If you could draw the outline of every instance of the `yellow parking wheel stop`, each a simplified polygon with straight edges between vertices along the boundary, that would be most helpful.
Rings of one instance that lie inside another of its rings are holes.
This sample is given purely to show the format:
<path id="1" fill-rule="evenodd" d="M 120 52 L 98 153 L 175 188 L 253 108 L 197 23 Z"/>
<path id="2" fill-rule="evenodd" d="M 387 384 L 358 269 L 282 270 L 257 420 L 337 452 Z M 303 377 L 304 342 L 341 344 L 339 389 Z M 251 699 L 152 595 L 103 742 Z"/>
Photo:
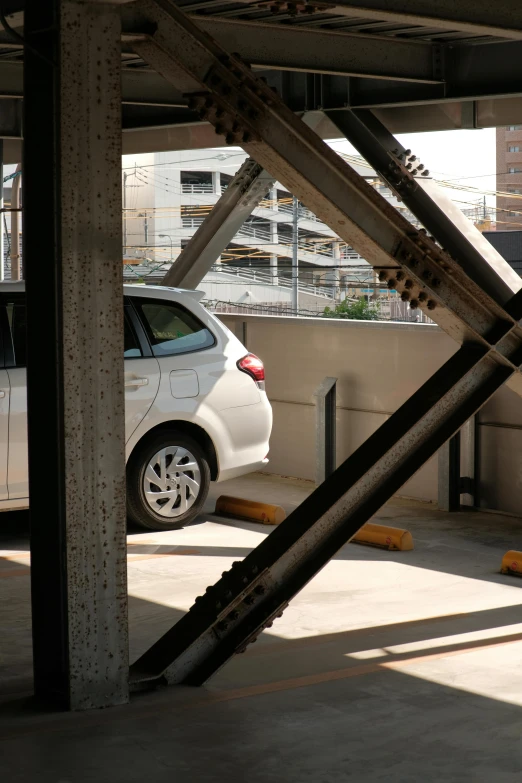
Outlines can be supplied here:
<path id="1" fill-rule="evenodd" d="M 408 551 L 414 549 L 413 539 L 411 533 L 407 530 L 389 527 L 372 523 L 367 523 L 352 537 L 351 542 L 379 547 L 391 550 Z"/>
<path id="2" fill-rule="evenodd" d="M 258 522 L 269 525 L 276 525 L 282 522 L 286 517 L 286 512 L 281 506 L 269 504 L 228 496 L 220 496 L 216 502 L 216 506 L 215 513 L 241 518 L 249 521 Z"/>
<path id="3" fill-rule="evenodd" d="M 522 551 L 510 550 L 502 557 L 501 569 L 501 573 L 507 573 L 522 576 Z"/>

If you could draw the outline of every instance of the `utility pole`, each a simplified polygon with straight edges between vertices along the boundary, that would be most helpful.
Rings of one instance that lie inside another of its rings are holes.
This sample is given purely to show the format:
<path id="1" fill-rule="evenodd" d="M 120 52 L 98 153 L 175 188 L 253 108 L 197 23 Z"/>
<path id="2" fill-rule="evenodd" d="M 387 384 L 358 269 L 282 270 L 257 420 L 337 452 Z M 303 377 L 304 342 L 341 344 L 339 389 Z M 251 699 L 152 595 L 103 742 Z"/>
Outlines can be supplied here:
<path id="1" fill-rule="evenodd" d="M 292 267 L 292 310 L 297 316 L 298 310 L 298 276 L 299 272 L 298 261 L 298 215 L 299 203 L 297 197 L 293 196 L 293 244 Z"/>

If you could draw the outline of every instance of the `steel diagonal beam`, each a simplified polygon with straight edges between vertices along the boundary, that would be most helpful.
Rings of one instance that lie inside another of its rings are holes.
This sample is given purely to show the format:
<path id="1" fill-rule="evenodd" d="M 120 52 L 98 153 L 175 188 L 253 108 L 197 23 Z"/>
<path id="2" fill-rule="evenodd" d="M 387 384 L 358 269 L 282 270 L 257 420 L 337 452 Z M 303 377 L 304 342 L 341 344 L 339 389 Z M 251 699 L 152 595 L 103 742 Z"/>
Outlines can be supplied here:
<path id="1" fill-rule="evenodd" d="M 442 446 L 515 370 L 496 360 L 492 352 L 480 346 L 464 346 L 262 543 L 196 600 L 190 611 L 131 667 L 131 681 L 136 685 L 159 680 L 170 683 L 202 684 L 236 652 L 240 652 L 280 615 L 288 603 L 384 503 Z"/>
<path id="2" fill-rule="evenodd" d="M 193 289 L 197 287 L 205 275 L 242 226 L 245 221 L 265 196 L 276 180 L 252 159 L 247 159 L 231 181 L 224 192 L 163 279 L 162 285 Z"/>
<path id="3" fill-rule="evenodd" d="M 411 211 L 466 272 L 498 301 L 503 302 L 503 295 L 498 288 L 499 281 L 509 281 L 510 290 L 517 290 L 520 286 L 520 277 L 446 194 L 439 185 L 428 176 L 424 176 L 426 169 L 418 158 L 403 146 L 369 110 L 326 111 L 325 113 Z M 480 269 L 480 278 L 476 275 Z"/>
<path id="4" fill-rule="evenodd" d="M 197 600 L 187 616 L 152 647 L 132 668 L 133 682 L 157 681 L 201 683 L 263 630 L 305 584 L 367 520 L 504 382 L 521 377 L 522 347 L 520 279 L 503 279 L 480 252 L 467 269 L 431 238 L 411 226 L 398 212 L 329 148 L 268 89 L 238 58 L 229 56 L 168 0 L 140 2 L 144 26 L 136 31 L 133 45 L 137 52 L 167 79 L 188 92 L 192 106 L 232 143 L 237 143 L 371 262 L 391 288 L 399 288 L 403 299 L 423 308 L 463 347 L 261 545 Z M 393 159 L 390 163 L 404 187 L 415 184 L 406 162 Z"/>

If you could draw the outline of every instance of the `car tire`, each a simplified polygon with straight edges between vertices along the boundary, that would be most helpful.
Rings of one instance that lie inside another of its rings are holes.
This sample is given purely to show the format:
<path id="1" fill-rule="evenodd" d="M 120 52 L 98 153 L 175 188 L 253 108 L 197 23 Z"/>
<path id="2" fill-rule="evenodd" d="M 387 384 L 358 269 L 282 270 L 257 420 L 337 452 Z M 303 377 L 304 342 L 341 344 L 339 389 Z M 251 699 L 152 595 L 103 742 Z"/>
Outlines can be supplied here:
<path id="1" fill-rule="evenodd" d="M 182 432 L 173 429 L 163 431 L 146 440 L 137 447 L 129 462 L 127 472 L 127 507 L 128 515 L 135 524 L 150 530 L 166 530 L 179 529 L 190 523 L 200 512 L 207 497 L 210 483 L 210 468 L 204 451 L 196 441 Z"/>

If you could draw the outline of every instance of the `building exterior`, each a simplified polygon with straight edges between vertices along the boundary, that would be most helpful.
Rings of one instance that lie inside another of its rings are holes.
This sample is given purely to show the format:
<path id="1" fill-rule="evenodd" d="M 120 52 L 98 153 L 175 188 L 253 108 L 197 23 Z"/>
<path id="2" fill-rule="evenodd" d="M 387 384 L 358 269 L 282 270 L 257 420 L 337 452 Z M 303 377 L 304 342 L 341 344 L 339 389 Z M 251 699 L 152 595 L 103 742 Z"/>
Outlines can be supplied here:
<path id="1" fill-rule="evenodd" d="M 522 230 L 498 230 L 496 231 L 484 231 L 483 234 L 493 246 L 519 275 L 522 276 Z"/>
<path id="2" fill-rule="evenodd" d="M 496 128 L 496 190 L 502 195 L 497 195 L 497 211 L 496 222 L 499 230 L 510 230 L 522 228 L 522 124 Z"/>
<path id="3" fill-rule="evenodd" d="M 217 148 L 182 152 L 169 152 L 125 157 L 123 162 L 124 258 L 126 279 L 152 280 L 161 278 L 170 264 L 174 262 L 214 205 L 246 157 L 242 150 Z M 293 196 L 277 182 L 224 252 L 202 284 L 208 301 L 284 309 L 290 307 L 293 245 Z M 301 203 L 298 209 L 299 310 L 322 311 L 336 299 L 364 296 L 388 300 L 395 296 L 386 289 L 375 288 L 376 281 L 371 266 Z M 416 219 L 399 203 L 362 158 L 349 155 L 349 163 L 384 195 L 414 223 Z"/>

